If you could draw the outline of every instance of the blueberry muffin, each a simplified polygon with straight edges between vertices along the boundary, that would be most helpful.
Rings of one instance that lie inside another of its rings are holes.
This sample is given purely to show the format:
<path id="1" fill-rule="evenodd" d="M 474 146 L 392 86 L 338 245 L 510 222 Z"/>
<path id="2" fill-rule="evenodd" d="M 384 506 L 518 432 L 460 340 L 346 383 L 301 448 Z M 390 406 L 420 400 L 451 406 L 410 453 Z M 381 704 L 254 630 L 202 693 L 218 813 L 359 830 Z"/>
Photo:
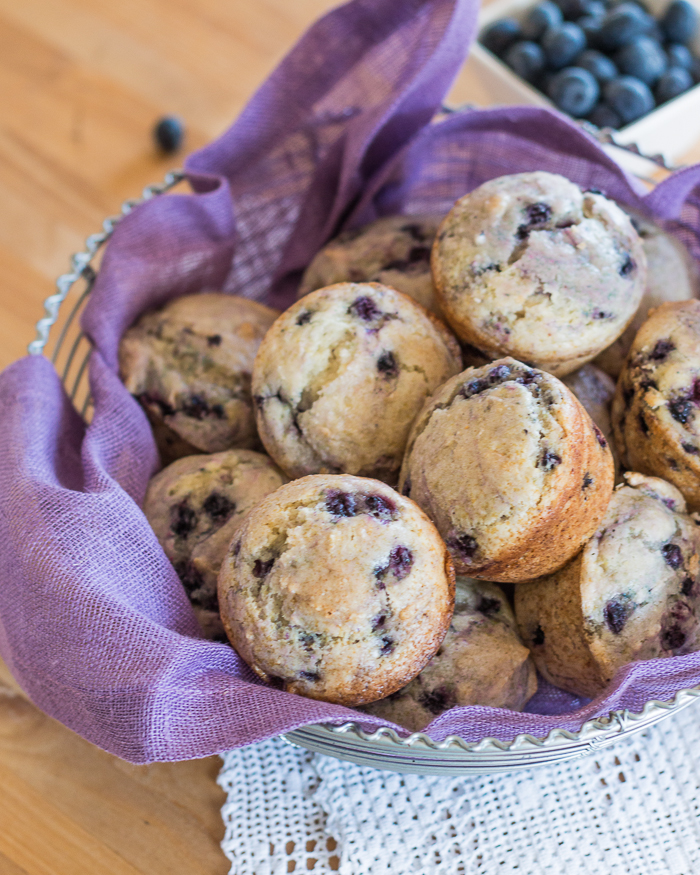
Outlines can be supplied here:
<path id="1" fill-rule="evenodd" d="M 604 514 L 612 492 L 614 472 L 611 454 L 604 436 L 566 386 L 551 375 L 506 358 L 477 369 L 471 368 L 447 381 L 424 406 L 412 429 L 401 473 L 400 490 L 417 502 L 435 523 L 450 551 L 458 572 L 474 577 L 518 583 L 555 570 L 572 557 L 595 531 Z"/>
<path id="2" fill-rule="evenodd" d="M 146 313 L 122 337 L 119 354 L 121 377 L 130 393 L 141 403 L 153 427 L 163 464 L 197 452 L 210 453 L 236 447 L 259 448 L 250 389 L 253 360 L 264 334 L 277 316 L 278 311 L 244 298 L 218 293 L 204 293 L 175 299 L 159 310 Z"/>
<path id="3" fill-rule="evenodd" d="M 700 300 L 663 304 L 653 311 L 636 336 L 618 383 L 612 411 L 614 433 L 623 466 L 643 473 L 662 477 L 675 485 L 683 494 L 691 510 L 700 510 Z"/>
<path id="4" fill-rule="evenodd" d="M 145 498 L 143 510 L 160 543 L 183 583 L 207 637 L 225 638 L 218 613 L 217 578 L 221 563 L 231 540 L 241 525 L 248 511 L 288 480 L 267 456 L 250 450 L 238 449 L 210 455 L 197 455 L 177 460 L 150 480 Z"/>
<path id="5" fill-rule="evenodd" d="M 600 429 L 605 437 L 611 450 L 615 466 L 615 471 L 619 471 L 619 462 L 612 432 L 611 415 L 611 406 L 615 391 L 615 383 L 608 374 L 591 364 L 586 364 L 578 370 L 564 378 L 563 381 L 585 408 L 592 420 Z"/>
<path id="6" fill-rule="evenodd" d="M 346 231 L 326 245 L 314 258 L 305 272 L 298 293 L 299 298 L 314 290 L 342 282 L 378 282 L 396 289 L 411 297 L 427 309 L 436 311 L 436 303 L 430 265 L 430 253 L 440 218 L 425 215 L 383 217 L 358 229 Z"/>
<path id="7" fill-rule="evenodd" d="M 639 307 L 631 323 L 614 343 L 596 357 L 595 362 L 599 367 L 616 379 L 622 370 L 625 359 L 637 332 L 647 317 L 649 310 L 669 301 L 679 301 L 697 297 L 700 293 L 700 270 L 683 244 L 676 238 L 651 221 L 632 215 L 631 220 L 642 241 L 647 261 L 647 275 L 646 288 Z"/>
<path id="8" fill-rule="evenodd" d="M 599 194 L 584 192 L 563 177 L 543 172 L 532 172 L 492 179 L 458 201 L 440 226 L 432 251 L 432 268 L 439 305 L 448 322 L 459 338 L 493 357 L 507 354 L 559 376 L 572 372 L 612 343 L 625 329 L 639 305 L 646 281 L 646 259 L 640 238 L 619 206 Z"/>
<path id="9" fill-rule="evenodd" d="M 269 454 L 292 479 L 311 473 L 346 473 L 374 477 L 395 485 L 411 423 L 434 389 L 462 368 L 458 344 L 443 324 L 411 299 L 397 291 L 375 283 L 342 283 L 310 293 L 281 315 L 265 337 L 254 363 L 253 388 L 259 433 Z"/>
<path id="10" fill-rule="evenodd" d="M 219 575 L 219 598 L 223 622 L 232 645 L 260 678 L 287 691 L 348 706 L 370 702 L 394 692 L 413 678 L 436 652 L 450 623 L 454 602 L 454 574 L 447 550 L 431 522 L 416 505 L 379 481 L 345 475 L 311 475 L 281 487 L 252 510 L 230 546 Z"/>
<path id="11" fill-rule="evenodd" d="M 554 685 L 581 696 L 595 697 L 604 690 L 618 669 L 633 661 L 684 654 L 700 648 L 698 605 L 700 594 L 699 528 L 687 513 L 683 497 L 673 486 L 660 479 L 629 472 L 624 475 L 626 483 L 617 487 L 600 528 L 580 553 L 558 572 L 515 589 L 515 612 L 524 642 L 530 647 L 539 672 Z"/>
<path id="12" fill-rule="evenodd" d="M 478 705 L 521 711 L 537 689 L 536 671 L 528 650 L 521 642 L 512 612 L 503 591 L 492 583 L 459 577 L 456 582 L 455 611 L 447 633 L 436 654 L 413 681 L 389 697 L 368 706 L 363 710 L 414 731 L 422 730 L 438 715 L 451 708 L 459 706 Z"/>

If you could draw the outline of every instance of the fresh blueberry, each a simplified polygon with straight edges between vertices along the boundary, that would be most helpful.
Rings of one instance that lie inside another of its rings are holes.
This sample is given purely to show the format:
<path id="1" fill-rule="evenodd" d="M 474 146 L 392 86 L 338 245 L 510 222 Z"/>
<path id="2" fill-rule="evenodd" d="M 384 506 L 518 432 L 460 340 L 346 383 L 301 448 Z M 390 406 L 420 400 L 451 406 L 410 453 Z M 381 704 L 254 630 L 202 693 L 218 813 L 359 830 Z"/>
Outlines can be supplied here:
<path id="1" fill-rule="evenodd" d="M 670 100 L 678 96 L 693 86 L 693 80 L 689 70 L 682 67 L 671 67 L 659 78 L 654 92 L 657 103 L 660 104 Z"/>
<path id="2" fill-rule="evenodd" d="M 545 67 L 545 57 L 541 46 L 532 41 L 518 41 L 507 50 L 503 58 L 506 64 L 521 78 L 529 82 L 535 82 Z"/>
<path id="3" fill-rule="evenodd" d="M 520 26 L 518 22 L 515 18 L 508 17 L 497 21 L 492 24 L 483 31 L 480 37 L 480 41 L 485 47 L 496 55 L 501 56 L 505 51 L 520 35 Z"/>
<path id="4" fill-rule="evenodd" d="M 692 76 L 695 83 L 700 83 L 700 58 L 694 56 L 692 63 L 690 71 Z"/>
<path id="5" fill-rule="evenodd" d="M 603 84 L 613 79 L 619 75 L 616 65 L 609 57 L 598 51 L 593 49 L 588 49 L 581 53 L 575 60 L 575 66 L 582 68 L 590 72 L 599 83 Z"/>
<path id="6" fill-rule="evenodd" d="M 549 0 L 544 0 L 530 10 L 526 16 L 522 25 L 522 35 L 528 40 L 537 40 L 550 28 L 560 25 L 563 20 L 562 10 L 554 3 Z"/>
<path id="7" fill-rule="evenodd" d="M 570 22 L 566 22 L 558 27 L 548 30 L 544 35 L 541 42 L 547 61 L 552 68 L 557 69 L 563 68 L 570 64 L 573 60 L 586 46 L 586 37 L 579 26 Z"/>
<path id="8" fill-rule="evenodd" d="M 650 15 L 641 8 L 638 4 L 630 2 L 622 2 L 605 15 L 601 29 L 600 38 L 601 43 L 605 48 L 612 49 L 625 45 L 636 37 L 648 33 L 654 22 Z"/>
<path id="9" fill-rule="evenodd" d="M 652 24 L 646 33 L 646 35 L 663 45 L 663 44 L 667 42 L 666 38 L 657 20 L 653 20 Z"/>
<path id="10" fill-rule="evenodd" d="M 694 59 L 693 56 L 687 47 L 679 43 L 672 43 L 666 46 L 666 50 L 669 67 L 681 67 L 691 71 Z"/>
<path id="11" fill-rule="evenodd" d="M 582 30 L 586 38 L 587 44 L 590 47 L 598 46 L 600 42 L 600 35 L 603 19 L 595 16 L 584 16 L 575 22 Z"/>
<path id="12" fill-rule="evenodd" d="M 622 74 L 635 77 L 650 86 L 654 85 L 666 70 L 668 62 L 667 57 L 660 44 L 645 36 L 640 36 L 620 49 L 615 56 L 615 61 Z"/>
<path id="13" fill-rule="evenodd" d="M 157 146 L 165 153 L 170 154 L 178 151 L 182 144 L 184 136 L 184 126 L 182 120 L 175 116 L 167 116 L 160 119 L 156 124 L 153 130 L 153 135 Z"/>
<path id="14" fill-rule="evenodd" d="M 575 67 L 570 67 L 560 72 L 551 79 L 548 91 L 550 97 L 558 108 L 574 117 L 584 117 L 591 111 L 599 98 L 600 90 L 598 83 L 592 74 L 586 69 Z"/>
<path id="15" fill-rule="evenodd" d="M 598 0 L 559 0 L 558 4 L 563 14 L 564 18 L 571 21 L 575 21 L 583 16 L 592 15 L 596 15 L 602 17 L 606 11 L 604 4 Z"/>
<path id="16" fill-rule="evenodd" d="M 615 130 L 619 129 L 622 125 L 622 119 L 610 106 L 603 102 L 599 102 L 594 108 L 587 118 L 590 122 L 600 128 L 609 128 Z"/>
<path id="17" fill-rule="evenodd" d="M 603 19 L 607 12 L 607 6 L 600 0 L 588 0 L 583 6 L 583 16 L 588 16 L 596 18 Z"/>
<path id="18" fill-rule="evenodd" d="M 629 123 L 651 111 L 655 105 L 654 97 L 646 84 L 638 79 L 630 76 L 622 76 L 604 85 L 604 97 L 606 102 L 620 117 L 624 124 Z"/>
<path id="19" fill-rule="evenodd" d="M 667 39 L 671 42 L 686 44 L 692 41 L 698 30 L 700 16 L 692 4 L 686 0 L 673 0 L 660 20 L 661 27 Z"/>

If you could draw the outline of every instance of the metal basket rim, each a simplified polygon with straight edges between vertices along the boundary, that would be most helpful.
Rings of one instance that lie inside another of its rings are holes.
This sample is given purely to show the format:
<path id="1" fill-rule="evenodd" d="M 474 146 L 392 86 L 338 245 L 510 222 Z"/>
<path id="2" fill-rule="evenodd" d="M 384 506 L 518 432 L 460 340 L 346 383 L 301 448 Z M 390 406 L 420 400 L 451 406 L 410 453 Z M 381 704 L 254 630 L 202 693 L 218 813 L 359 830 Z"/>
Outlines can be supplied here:
<path id="1" fill-rule="evenodd" d="M 450 735 L 440 742 L 436 742 L 423 732 L 415 732 L 403 737 L 390 727 L 380 727 L 370 732 L 364 731 L 358 722 L 310 724 L 282 735 L 292 741 L 296 732 L 303 730 L 310 733 L 322 729 L 336 736 L 345 736 L 369 744 L 381 743 L 383 747 L 393 746 L 415 751 L 444 751 L 457 749 L 470 754 L 490 753 L 498 755 L 547 749 L 565 750 L 587 742 L 591 747 L 601 746 L 618 736 L 650 725 L 682 709 L 700 697 L 700 685 L 678 691 L 671 700 L 648 700 L 640 712 L 618 709 L 585 721 L 577 732 L 555 727 L 542 738 L 528 733 L 517 734 L 510 742 L 487 736 L 477 742 L 469 742 L 457 735 Z M 58 277 L 56 284 L 57 291 L 44 301 L 44 315 L 36 324 L 37 337 L 27 346 L 29 355 L 43 355 L 48 342 L 51 329 L 57 320 L 60 307 L 75 283 L 81 278 L 87 279 L 90 288 L 97 274 L 92 265 L 93 260 L 112 235 L 117 224 L 137 206 L 153 197 L 166 193 L 187 177 L 182 170 L 173 170 L 166 174 L 162 183 L 152 184 L 143 189 L 141 197 L 123 202 L 119 215 L 106 218 L 102 224 L 102 230 L 87 237 L 84 250 L 73 255 L 70 259 L 72 270 Z"/>

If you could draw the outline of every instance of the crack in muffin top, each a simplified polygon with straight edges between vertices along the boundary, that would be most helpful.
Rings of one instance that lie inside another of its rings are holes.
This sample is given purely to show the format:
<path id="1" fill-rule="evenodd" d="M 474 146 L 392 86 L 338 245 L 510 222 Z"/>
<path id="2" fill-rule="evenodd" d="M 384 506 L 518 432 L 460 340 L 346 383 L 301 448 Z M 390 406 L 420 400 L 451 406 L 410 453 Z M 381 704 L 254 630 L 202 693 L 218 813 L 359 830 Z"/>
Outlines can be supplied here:
<path id="1" fill-rule="evenodd" d="M 296 303 L 279 318 L 263 342 L 254 365 L 253 389 L 259 433 L 269 453 L 288 474 L 294 477 L 312 473 L 345 473 L 372 476 L 395 484 L 411 423 L 430 392 L 461 368 L 460 348 L 447 329 L 410 298 L 388 287 L 374 283 L 343 283 L 316 291 Z"/>

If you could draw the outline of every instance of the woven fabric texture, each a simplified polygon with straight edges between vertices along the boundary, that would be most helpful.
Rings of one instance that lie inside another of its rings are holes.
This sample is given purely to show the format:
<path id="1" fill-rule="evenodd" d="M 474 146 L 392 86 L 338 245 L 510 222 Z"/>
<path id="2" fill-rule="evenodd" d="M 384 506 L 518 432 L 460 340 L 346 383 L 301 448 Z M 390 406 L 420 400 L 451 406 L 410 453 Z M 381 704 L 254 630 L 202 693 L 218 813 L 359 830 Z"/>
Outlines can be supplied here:
<path id="1" fill-rule="evenodd" d="M 148 480 L 156 465 L 156 449 L 144 413 L 117 378 L 117 350 L 122 332 L 140 313 L 179 295 L 217 288 L 286 306 L 302 269 L 318 248 L 342 228 L 391 212 L 446 212 L 455 198 L 491 177 L 535 168 L 557 172 L 665 221 L 700 258 L 700 166 L 673 175 L 646 197 L 586 134 L 564 118 L 540 109 L 525 107 L 466 113 L 432 122 L 446 91 L 463 60 L 474 29 L 476 0 L 355 0 L 321 19 L 282 62 L 228 133 L 190 158 L 186 165 L 194 194 L 157 197 L 136 208 L 119 224 L 107 248 L 81 324 L 95 346 L 89 367 L 95 414 L 87 429 L 74 411 L 52 366 L 42 357 L 25 357 L 0 376 L 0 541 L 0 652 L 21 685 L 41 708 L 99 746 L 135 762 L 193 758 L 262 740 L 308 723 L 357 719 L 370 728 L 382 722 L 345 708 L 304 699 L 262 686 L 230 647 L 201 639 L 185 593 L 139 508 Z M 700 684 L 700 653 L 662 661 L 636 664 L 622 671 L 606 693 L 590 704 L 545 688 L 525 714 L 480 707 L 455 709 L 437 718 L 427 731 L 438 741 L 454 732 L 473 742 L 489 735 L 507 740 L 522 732 L 544 735 L 556 725 L 575 730 L 589 717 L 623 706 L 638 711 L 649 698 L 668 699 L 679 689 Z"/>
<path id="2" fill-rule="evenodd" d="M 630 875 L 695 875 L 700 869 L 700 767 L 696 754 L 700 739 L 699 702 L 642 733 L 582 760 L 505 775 L 452 778 L 394 774 L 292 749 L 278 739 L 225 755 L 220 781 L 229 794 L 223 813 L 227 828 L 222 847 L 232 863 L 231 875 L 275 875 L 282 872 L 310 869 L 318 875 L 339 871 L 340 875 L 494 875 L 517 872 L 521 875 L 597 875 L 601 872 Z M 301 785 L 307 793 L 283 789 Z M 298 829 L 304 821 L 308 832 Z"/>

